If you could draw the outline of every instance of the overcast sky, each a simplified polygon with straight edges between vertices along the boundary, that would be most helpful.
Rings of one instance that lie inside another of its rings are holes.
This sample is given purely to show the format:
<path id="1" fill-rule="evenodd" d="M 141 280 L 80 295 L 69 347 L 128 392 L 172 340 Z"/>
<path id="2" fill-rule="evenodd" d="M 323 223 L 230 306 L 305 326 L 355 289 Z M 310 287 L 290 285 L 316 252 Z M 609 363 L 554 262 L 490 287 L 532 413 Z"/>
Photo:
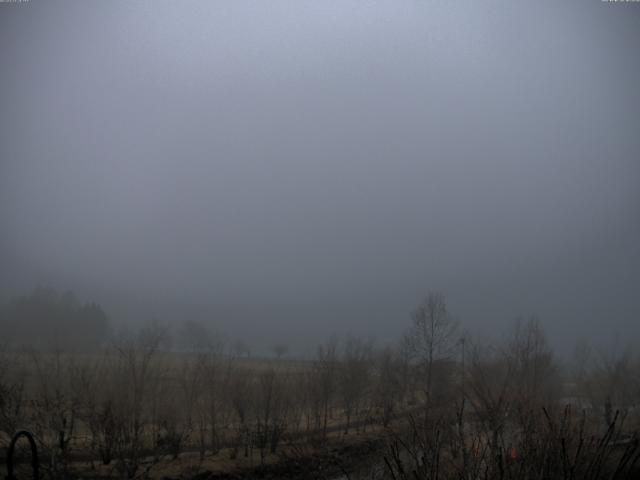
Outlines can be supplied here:
<path id="1" fill-rule="evenodd" d="M 640 341 L 640 4 L 610 4 L 595 0 L 567 1 L 261 1 L 31 2 L 0 5 L 0 295 L 6 299 L 45 284 L 100 303 L 115 321 L 200 319 L 260 347 L 283 337 L 301 348 L 334 333 L 370 334 L 381 343 L 396 336 L 408 325 L 411 308 L 431 289 L 445 292 L 452 313 L 471 330 L 490 335 L 520 315 L 538 314 L 557 345 L 566 346 L 581 338 L 609 344 Z"/>

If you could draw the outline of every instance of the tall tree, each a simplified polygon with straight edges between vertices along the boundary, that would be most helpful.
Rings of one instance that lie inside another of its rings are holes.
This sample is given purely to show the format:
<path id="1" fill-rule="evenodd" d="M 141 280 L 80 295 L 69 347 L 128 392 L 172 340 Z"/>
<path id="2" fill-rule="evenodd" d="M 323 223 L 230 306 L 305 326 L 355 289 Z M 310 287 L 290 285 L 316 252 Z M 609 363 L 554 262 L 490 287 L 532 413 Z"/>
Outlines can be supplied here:
<path id="1" fill-rule="evenodd" d="M 413 313 L 411 326 L 405 335 L 405 341 L 409 352 L 422 370 L 425 385 L 425 389 L 428 399 L 432 396 L 434 372 L 434 366 L 437 362 L 449 359 L 452 355 L 456 339 L 457 325 L 448 312 L 445 296 L 439 292 L 430 292 L 424 300 L 418 306 Z"/>

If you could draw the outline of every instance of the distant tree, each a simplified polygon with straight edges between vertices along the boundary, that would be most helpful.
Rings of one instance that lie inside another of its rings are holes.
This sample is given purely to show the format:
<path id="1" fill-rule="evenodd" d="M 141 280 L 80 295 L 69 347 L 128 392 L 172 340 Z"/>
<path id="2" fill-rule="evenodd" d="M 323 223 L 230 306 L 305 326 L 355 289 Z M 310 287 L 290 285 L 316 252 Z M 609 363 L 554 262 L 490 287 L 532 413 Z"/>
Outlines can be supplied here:
<path id="1" fill-rule="evenodd" d="M 280 359 L 284 356 L 288 354 L 289 348 L 286 344 L 277 344 L 273 346 L 272 350 L 277 359 Z"/>
<path id="2" fill-rule="evenodd" d="M 186 320 L 181 323 L 177 332 L 177 343 L 179 348 L 191 351 L 204 351 L 208 349 L 213 345 L 214 339 L 213 334 L 208 326 L 196 320 Z"/>
<path id="3" fill-rule="evenodd" d="M 506 360 L 510 365 L 513 372 L 514 382 L 514 393 L 523 409 L 525 415 L 528 408 L 539 407 L 553 403 L 557 398 L 559 387 L 558 367 L 552 350 L 547 340 L 546 335 L 537 317 L 531 317 L 527 320 L 517 319 L 506 348 Z"/>
<path id="4" fill-rule="evenodd" d="M 241 340 L 237 340 L 232 347 L 232 354 L 237 357 L 242 357 L 244 356 L 248 358 L 251 356 L 251 350 L 249 346 Z"/>
<path id="5" fill-rule="evenodd" d="M 638 357 L 634 356 L 629 348 L 614 348 L 607 352 L 603 351 L 590 351 L 586 346 L 582 346 L 581 351 L 576 354 L 579 365 L 575 377 L 577 384 L 577 392 L 583 399 L 587 399 L 591 406 L 602 412 L 605 424 L 610 425 L 613 420 L 614 412 L 618 410 L 623 417 L 627 417 L 629 413 L 634 412 L 638 415 L 636 406 L 640 397 L 640 363 Z"/>

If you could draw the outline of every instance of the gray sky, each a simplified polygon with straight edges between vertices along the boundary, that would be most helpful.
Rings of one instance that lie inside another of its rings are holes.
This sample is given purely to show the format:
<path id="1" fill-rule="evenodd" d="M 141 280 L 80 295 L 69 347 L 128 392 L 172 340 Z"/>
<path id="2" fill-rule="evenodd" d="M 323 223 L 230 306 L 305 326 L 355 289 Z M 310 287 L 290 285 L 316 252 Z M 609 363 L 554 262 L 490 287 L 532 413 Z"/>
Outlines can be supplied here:
<path id="1" fill-rule="evenodd" d="M 22 4 L 0 4 L 0 295 L 5 298 L 45 285 L 76 291 L 81 298 L 99 301 L 116 321 L 194 318 L 211 321 L 220 330 L 260 346 L 286 335 L 292 344 L 306 347 L 333 333 L 374 334 L 380 342 L 406 328 L 410 310 L 428 290 L 443 290 L 453 313 L 471 330 L 490 335 L 520 314 L 537 313 L 558 345 L 569 345 L 579 337 L 608 343 L 640 339 L 640 4 L 607 4 L 598 0 L 514 2 L 370 1 L 48 2 L 33 0 Z"/>

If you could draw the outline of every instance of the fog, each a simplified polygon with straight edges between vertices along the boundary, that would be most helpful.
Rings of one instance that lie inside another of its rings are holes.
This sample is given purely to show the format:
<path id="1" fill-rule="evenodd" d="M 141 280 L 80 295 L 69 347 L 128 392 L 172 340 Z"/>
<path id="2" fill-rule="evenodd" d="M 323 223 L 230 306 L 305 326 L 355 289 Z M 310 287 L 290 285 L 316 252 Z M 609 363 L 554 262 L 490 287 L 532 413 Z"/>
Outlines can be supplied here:
<path id="1" fill-rule="evenodd" d="M 568 350 L 580 339 L 611 346 L 639 340 L 640 327 L 640 6 L 593 1 L 481 2 L 284 2 L 47 2 L 35 0 L 21 4 L 0 4 L 0 298 L 7 299 L 43 284 L 100 303 L 115 324 L 198 319 L 231 338 L 242 338 L 259 350 L 283 340 L 299 351 L 334 333 L 371 335 L 381 343 L 397 338 L 408 323 L 410 312 L 430 289 L 445 293 L 451 313 L 469 330 L 490 337 L 519 315 L 537 314 L 557 348 Z"/>

